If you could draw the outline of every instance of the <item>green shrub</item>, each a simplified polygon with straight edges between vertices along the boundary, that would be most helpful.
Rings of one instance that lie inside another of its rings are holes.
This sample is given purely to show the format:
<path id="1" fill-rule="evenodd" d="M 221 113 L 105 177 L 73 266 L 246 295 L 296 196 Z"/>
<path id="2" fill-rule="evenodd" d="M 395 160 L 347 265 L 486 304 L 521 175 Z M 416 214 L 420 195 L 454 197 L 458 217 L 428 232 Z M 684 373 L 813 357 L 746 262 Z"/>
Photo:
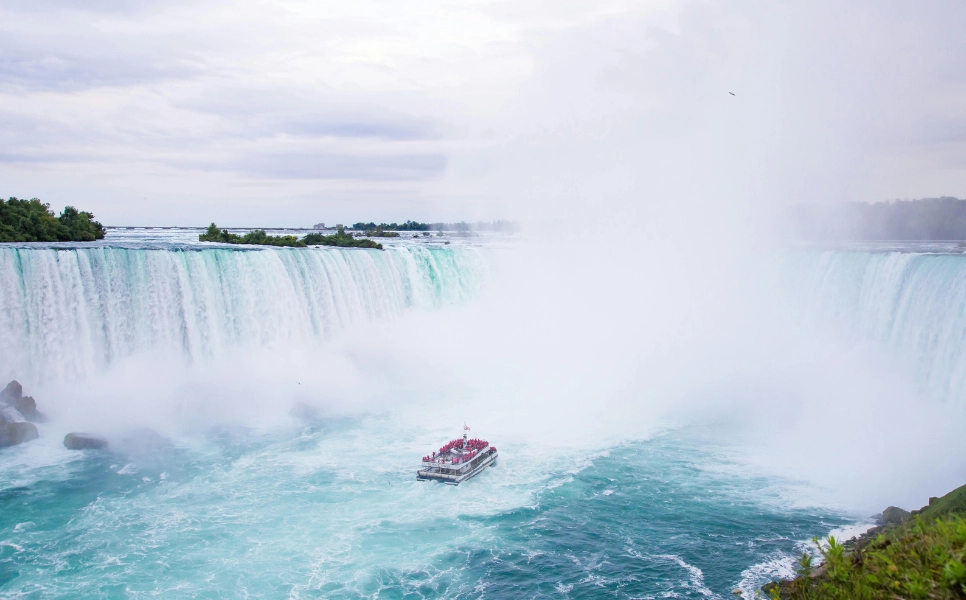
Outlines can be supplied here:
<path id="1" fill-rule="evenodd" d="M 327 236 L 317 233 L 310 233 L 300 239 L 293 235 L 281 236 L 270 236 L 263 230 L 254 230 L 242 236 L 218 228 L 215 223 L 211 223 L 204 234 L 199 235 L 199 241 L 203 241 L 236 244 L 264 245 L 294 247 L 304 247 L 308 245 L 320 245 L 382 249 L 382 245 L 367 239 L 357 239 L 345 232 L 344 228 L 339 228 L 336 234 Z"/>
<path id="2" fill-rule="evenodd" d="M 51 210 L 48 203 L 44 203 L 35 198 L 28 200 L 12 197 L 5 201 L 0 200 L 0 242 L 23 242 L 92 241 L 105 238 L 105 229 L 99 222 L 95 221 L 92 213 L 78 210 L 72 206 L 66 206 L 58 218 Z"/>
<path id="3" fill-rule="evenodd" d="M 818 544 L 823 562 L 812 577 L 811 560 L 803 558 L 800 562 L 799 575 L 795 580 L 779 585 L 762 588 L 771 598 L 788 598 L 794 600 L 838 600 L 913 599 L 965 600 L 966 594 L 966 520 L 957 515 L 928 521 L 918 516 L 913 522 L 878 536 L 874 541 L 850 554 L 832 537 Z"/>

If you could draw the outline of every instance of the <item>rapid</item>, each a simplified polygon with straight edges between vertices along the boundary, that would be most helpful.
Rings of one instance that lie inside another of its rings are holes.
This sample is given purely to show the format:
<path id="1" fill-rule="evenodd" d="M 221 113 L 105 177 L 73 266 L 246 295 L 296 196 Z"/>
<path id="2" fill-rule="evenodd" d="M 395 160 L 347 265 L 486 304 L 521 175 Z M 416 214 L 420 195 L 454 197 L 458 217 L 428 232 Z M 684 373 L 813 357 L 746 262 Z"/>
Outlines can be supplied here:
<path id="1" fill-rule="evenodd" d="M 634 277 L 616 275 L 627 266 L 604 248 L 575 244 L 559 262 L 520 259 L 521 243 L 508 239 L 398 240 L 385 250 L 243 249 L 199 245 L 185 232 L 114 232 L 96 247 L 5 245 L 0 251 L 0 376 L 19 379 L 49 417 L 38 440 L 0 452 L 0 595 L 13 597 L 564 598 L 727 598 L 736 586 L 749 593 L 770 578 L 790 575 L 793 560 L 815 535 L 852 535 L 889 496 L 881 461 L 856 459 L 847 468 L 815 470 L 814 464 L 854 451 L 848 433 L 870 425 L 890 434 L 900 421 L 912 438 L 898 445 L 910 462 L 893 464 L 900 478 L 918 470 L 924 438 L 915 417 L 869 416 L 901 406 L 931 419 L 944 414 L 952 431 L 961 424 L 964 365 L 966 258 L 956 247 L 785 249 L 768 253 L 737 284 L 662 270 L 657 256 Z M 457 488 L 415 481 L 420 456 L 457 434 L 463 421 L 500 448 L 500 464 Z M 96 431 L 111 439 L 106 452 L 67 451 L 62 436 L 77 429 Z M 966 476 L 962 463 L 946 462 L 921 474 L 916 493 Z M 816 426 L 842 427 L 843 446 L 830 450 L 806 445 Z M 519 293 L 520 273 L 545 292 Z M 946 427 L 934 426 L 936 444 L 948 441 Z M 649 284 L 659 281 L 673 293 L 663 296 Z"/>

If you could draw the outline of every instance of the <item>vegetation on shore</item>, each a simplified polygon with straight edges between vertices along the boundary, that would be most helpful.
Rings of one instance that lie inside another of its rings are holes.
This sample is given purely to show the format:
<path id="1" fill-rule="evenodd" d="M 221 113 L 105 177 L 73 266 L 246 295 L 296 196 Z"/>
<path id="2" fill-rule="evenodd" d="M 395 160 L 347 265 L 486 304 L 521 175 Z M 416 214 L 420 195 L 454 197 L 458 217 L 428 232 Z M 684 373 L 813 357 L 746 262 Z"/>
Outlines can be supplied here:
<path id="1" fill-rule="evenodd" d="M 387 230 L 381 225 L 374 228 L 365 231 L 365 235 L 371 237 L 398 237 L 401 235 L 395 231 Z"/>
<path id="2" fill-rule="evenodd" d="M 431 223 L 422 223 L 414 221 L 407 221 L 401 224 L 391 223 L 358 222 L 351 225 L 352 230 L 369 232 L 379 230 L 388 232 L 403 231 L 446 231 L 467 232 L 474 231 L 515 232 L 520 230 L 519 224 L 513 221 L 503 220 L 481 221 L 470 223 L 464 221 L 448 223 L 443 222 Z"/>
<path id="3" fill-rule="evenodd" d="M 317 233 L 312 233 L 308 234 L 302 238 L 303 242 L 309 245 L 323 245 L 345 247 L 356 247 L 382 249 L 383 245 L 366 238 L 355 238 L 340 227 L 336 233 L 328 236 Z"/>
<path id="4" fill-rule="evenodd" d="M 426 231 L 430 230 L 430 225 L 425 223 L 421 223 L 414 221 L 407 221 L 401 225 L 394 222 L 389 224 L 383 223 L 378 225 L 373 222 L 366 223 L 362 222 L 355 223 L 351 227 L 355 230 L 374 231 L 372 230 L 395 231 Z"/>
<path id="5" fill-rule="evenodd" d="M 793 237 L 805 240 L 835 240 L 846 241 L 905 240 L 909 241 L 942 240 L 966 240 L 966 200 L 948 197 L 902 201 L 882 202 L 871 204 L 860 202 L 813 204 L 803 204 L 791 207 L 786 213 L 786 231 Z"/>
<path id="6" fill-rule="evenodd" d="M 340 227 L 334 235 L 324 235 L 317 233 L 310 233 L 300 239 L 293 235 L 275 236 L 268 235 L 264 230 L 253 230 L 241 236 L 219 228 L 212 222 L 204 234 L 199 235 L 199 241 L 204 241 L 234 244 L 244 244 L 292 247 L 305 247 L 311 245 L 320 245 L 344 247 L 354 247 L 382 249 L 382 245 L 365 238 L 355 238 Z"/>
<path id="7" fill-rule="evenodd" d="M 92 213 L 78 210 L 72 206 L 67 206 L 58 217 L 51 211 L 48 203 L 42 203 L 37 197 L 29 200 L 12 197 L 6 201 L 0 200 L 0 242 L 75 242 L 102 240 L 106 234 L 104 228 L 99 222 L 95 221 Z"/>
<path id="8" fill-rule="evenodd" d="M 877 528 L 853 544 L 842 544 L 830 536 L 824 543 L 816 540 L 823 560 L 821 566 L 813 569 L 811 556 L 803 555 L 798 564 L 798 576 L 792 581 L 777 582 L 762 587 L 765 597 L 777 600 L 826 600 L 921 599 L 966 600 L 966 485 L 940 498 L 931 499 L 929 505 L 887 525 Z"/>

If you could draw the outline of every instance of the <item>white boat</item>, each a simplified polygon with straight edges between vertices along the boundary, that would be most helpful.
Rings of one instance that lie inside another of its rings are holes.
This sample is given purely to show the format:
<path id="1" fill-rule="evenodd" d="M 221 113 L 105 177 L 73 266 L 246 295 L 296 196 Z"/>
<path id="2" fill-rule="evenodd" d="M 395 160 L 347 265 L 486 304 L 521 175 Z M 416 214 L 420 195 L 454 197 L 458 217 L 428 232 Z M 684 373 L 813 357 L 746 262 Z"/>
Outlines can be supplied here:
<path id="1" fill-rule="evenodd" d="M 457 485 L 481 472 L 487 467 L 495 464 L 498 454 L 496 447 L 481 439 L 468 439 L 465 425 L 462 439 L 453 440 L 441 447 L 439 451 L 423 457 L 421 466 L 417 471 L 417 480 L 437 480 L 452 485 Z"/>

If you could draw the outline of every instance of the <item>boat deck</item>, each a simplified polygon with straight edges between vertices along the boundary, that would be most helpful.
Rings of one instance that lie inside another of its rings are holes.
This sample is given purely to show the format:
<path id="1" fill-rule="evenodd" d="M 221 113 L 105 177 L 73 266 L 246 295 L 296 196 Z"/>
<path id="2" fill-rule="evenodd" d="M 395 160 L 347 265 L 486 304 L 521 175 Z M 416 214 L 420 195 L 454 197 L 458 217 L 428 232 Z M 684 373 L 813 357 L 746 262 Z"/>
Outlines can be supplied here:
<path id="1" fill-rule="evenodd" d="M 456 485 L 476 475 L 488 466 L 494 465 L 497 457 L 497 451 L 495 447 L 491 446 L 484 440 L 467 440 L 465 434 L 462 441 L 458 439 L 452 441 L 440 448 L 440 452 L 424 457 L 421 467 L 417 471 L 417 480 L 438 480 L 449 484 Z"/>

